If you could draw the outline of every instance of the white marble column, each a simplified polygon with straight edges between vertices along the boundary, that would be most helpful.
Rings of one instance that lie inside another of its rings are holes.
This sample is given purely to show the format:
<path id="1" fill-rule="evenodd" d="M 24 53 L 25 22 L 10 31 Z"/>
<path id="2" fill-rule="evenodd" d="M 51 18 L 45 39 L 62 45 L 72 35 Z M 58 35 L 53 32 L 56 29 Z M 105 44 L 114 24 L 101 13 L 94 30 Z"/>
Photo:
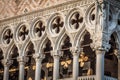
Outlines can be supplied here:
<path id="1" fill-rule="evenodd" d="M 10 65 L 14 62 L 11 60 L 10 60 L 4 59 L 6 60 L 2 60 L 2 62 L 4 66 L 4 73 L 3 80 L 9 80 L 9 69 Z"/>
<path id="2" fill-rule="evenodd" d="M 34 54 L 33 56 L 36 62 L 35 77 L 35 80 L 41 80 L 41 63 L 45 56 L 42 54 Z"/>
<path id="3" fill-rule="evenodd" d="M 96 80 L 104 80 L 104 60 L 105 50 L 96 50 Z"/>
<path id="4" fill-rule="evenodd" d="M 59 61 L 61 54 L 61 52 L 57 50 L 58 51 L 52 51 L 51 53 L 53 56 L 54 60 L 53 73 L 53 80 L 58 80 L 59 78 L 59 68 L 60 64 L 59 66 Z"/>
<path id="5" fill-rule="evenodd" d="M 24 80 L 24 76 L 25 70 L 24 72 L 25 68 L 25 64 L 28 60 L 28 58 L 27 57 L 19 56 L 17 59 L 19 63 L 19 80 Z"/>
<path id="6" fill-rule="evenodd" d="M 79 67 L 79 52 L 81 51 L 75 48 L 71 48 L 71 51 L 73 55 L 73 80 L 77 80 L 78 79 Z"/>
<path id="7" fill-rule="evenodd" d="M 54 65 L 53 69 L 54 67 L 53 74 L 53 80 L 58 80 L 59 78 L 59 58 L 61 57 L 57 56 L 54 56 Z"/>
<path id="8" fill-rule="evenodd" d="M 120 58 L 119 56 L 118 63 L 118 80 L 120 80 Z"/>

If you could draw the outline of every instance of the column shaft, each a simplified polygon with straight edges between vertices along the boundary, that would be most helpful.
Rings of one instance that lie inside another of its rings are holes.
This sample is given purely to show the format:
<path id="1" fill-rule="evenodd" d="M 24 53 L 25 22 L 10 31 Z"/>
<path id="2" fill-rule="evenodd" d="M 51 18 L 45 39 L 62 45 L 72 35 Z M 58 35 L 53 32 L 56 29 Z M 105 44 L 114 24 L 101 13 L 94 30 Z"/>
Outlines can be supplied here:
<path id="1" fill-rule="evenodd" d="M 105 51 L 96 51 L 96 80 L 104 80 L 104 57 Z"/>
<path id="2" fill-rule="evenodd" d="M 118 80 L 120 80 L 120 60 L 118 58 Z"/>
<path id="3" fill-rule="evenodd" d="M 4 75 L 3 80 L 9 80 L 9 66 L 4 66 Z"/>
<path id="4" fill-rule="evenodd" d="M 53 74 L 53 80 L 58 80 L 59 78 L 59 56 L 55 55 L 54 58 L 54 65 L 53 69 L 54 67 Z"/>
<path id="5" fill-rule="evenodd" d="M 36 65 L 35 76 L 35 80 L 41 80 L 41 77 L 40 79 L 41 75 L 41 61 L 40 60 L 36 60 Z"/>
<path id="6" fill-rule="evenodd" d="M 10 65 L 14 62 L 12 60 L 4 59 L 3 61 L 2 59 L 2 63 L 4 66 L 4 73 L 3 80 L 9 80 L 9 69 Z"/>
<path id="7" fill-rule="evenodd" d="M 19 80 L 24 80 L 24 62 L 19 62 Z"/>
<path id="8" fill-rule="evenodd" d="M 78 58 L 79 60 L 79 55 L 73 55 L 73 80 L 77 80 L 78 76 L 79 68 L 79 62 Z"/>

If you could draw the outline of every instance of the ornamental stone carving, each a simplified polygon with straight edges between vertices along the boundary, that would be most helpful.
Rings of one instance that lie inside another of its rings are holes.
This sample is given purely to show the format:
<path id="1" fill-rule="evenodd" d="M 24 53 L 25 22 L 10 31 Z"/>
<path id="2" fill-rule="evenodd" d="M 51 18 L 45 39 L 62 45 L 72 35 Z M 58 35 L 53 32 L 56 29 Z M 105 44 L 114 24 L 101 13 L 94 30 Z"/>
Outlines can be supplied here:
<path id="1" fill-rule="evenodd" d="M 0 27 L 4 27 L 5 28 L 6 26 L 11 24 L 12 26 L 3 30 L 1 38 L 0 46 L 2 48 L 1 43 L 6 45 L 11 44 L 12 39 L 13 41 L 12 46 L 10 45 L 7 49 L 7 50 L 12 49 L 13 45 L 15 45 L 17 46 L 19 50 L 17 50 L 21 53 L 22 57 L 19 58 L 18 57 L 18 61 L 22 61 L 27 60 L 22 56 L 25 56 L 25 54 L 23 53 L 26 48 L 26 47 L 30 41 L 33 42 L 34 45 L 37 52 L 38 52 L 43 49 L 45 45 L 44 45 L 49 39 L 51 42 L 51 44 L 53 48 L 53 52 L 51 52 L 51 55 L 56 56 L 62 56 L 62 53 L 59 49 L 58 51 L 59 46 L 63 43 L 61 43 L 66 36 L 69 36 L 71 40 L 70 40 L 75 49 L 72 50 L 73 53 L 79 53 L 79 49 L 78 48 L 76 49 L 77 46 L 79 46 L 86 31 L 88 31 L 90 34 L 93 41 L 92 48 L 97 49 L 103 49 L 108 50 L 110 47 L 109 43 L 111 32 L 117 31 L 118 34 L 120 34 L 120 19 L 119 17 L 117 18 L 115 13 L 119 14 L 119 9 L 116 9 L 115 6 L 112 5 L 116 3 L 116 1 L 108 0 L 109 1 L 113 2 L 113 4 L 109 3 L 102 3 L 102 5 L 100 5 L 102 8 L 102 12 L 99 10 L 97 14 L 96 8 L 95 4 L 96 6 L 95 0 L 78 0 L 74 1 L 69 2 L 59 5 L 57 5 L 53 7 L 47 8 L 30 13 L 26 14 L 28 13 L 26 12 L 25 15 L 18 16 L 0 21 Z M 34 58 L 38 58 L 42 56 L 41 55 L 35 54 L 36 57 Z M 101 22 L 104 20 L 106 21 L 107 18 L 107 22 Z M 4 54 L 7 55 L 7 52 Z M 24 9 L 22 9 L 26 11 L 28 11 Z M 119 4 L 115 5 L 118 6 L 118 5 Z M 97 16 L 97 20 L 96 18 Z M 116 27 L 117 25 L 117 29 Z M 12 31 L 11 29 L 12 27 Z"/>
<path id="2" fill-rule="evenodd" d="M 52 36 L 58 36 L 56 35 L 60 34 L 64 27 L 64 19 L 62 15 L 58 13 L 57 13 L 53 15 L 52 15 L 48 21 L 48 29 L 47 27 L 48 31 L 48 35 L 49 34 Z"/>
<path id="3" fill-rule="evenodd" d="M 84 23 L 84 16 L 83 11 L 79 8 L 75 8 L 71 10 L 70 11 L 66 17 L 66 22 L 65 22 L 67 26 L 65 26 L 67 31 L 71 33 L 74 32 L 75 32 L 82 28 L 82 27 Z"/>
<path id="4" fill-rule="evenodd" d="M 93 4 L 89 6 L 85 14 L 85 22 L 87 26 L 87 28 L 94 28 L 94 27 L 93 24 L 94 26 L 96 19 L 95 21 L 96 15 L 95 8 L 95 4 Z"/>
<path id="5" fill-rule="evenodd" d="M 53 50 L 55 51 L 51 51 L 51 55 L 54 56 L 59 56 L 59 57 L 63 56 L 63 52 L 59 50 Z"/>
<path id="6" fill-rule="evenodd" d="M 34 19 L 31 25 L 30 29 L 31 33 L 30 34 L 31 38 L 37 39 L 42 38 L 43 35 L 44 37 L 45 33 L 46 23 L 44 19 L 40 17 L 41 18 L 38 18 Z"/>
<path id="7" fill-rule="evenodd" d="M 43 22 L 42 21 L 38 21 L 35 26 L 35 30 L 34 28 L 36 36 L 40 37 L 44 34 L 45 30 L 45 26 Z"/>
<path id="8" fill-rule="evenodd" d="M 29 31 L 25 25 L 22 25 L 19 30 L 18 35 L 18 37 L 20 41 L 23 41 L 27 38 L 28 34 Z"/>
<path id="9" fill-rule="evenodd" d="M 2 39 L 1 37 L 3 44 L 7 45 L 10 44 L 13 39 L 13 34 L 10 28 L 8 28 L 4 30 L 2 35 Z"/>
<path id="10" fill-rule="evenodd" d="M 13 62 L 13 60 L 3 59 L 2 62 L 3 65 L 7 67 L 9 67 Z"/>
<path id="11" fill-rule="evenodd" d="M 43 54 L 37 53 L 33 55 L 33 57 L 36 61 L 39 60 L 43 60 L 45 57 L 45 55 Z"/>
<path id="12" fill-rule="evenodd" d="M 17 56 L 17 61 L 21 63 L 25 63 L 30 59 L 27 57 L 23 56 L 19 56 L 18 58 Z"/>

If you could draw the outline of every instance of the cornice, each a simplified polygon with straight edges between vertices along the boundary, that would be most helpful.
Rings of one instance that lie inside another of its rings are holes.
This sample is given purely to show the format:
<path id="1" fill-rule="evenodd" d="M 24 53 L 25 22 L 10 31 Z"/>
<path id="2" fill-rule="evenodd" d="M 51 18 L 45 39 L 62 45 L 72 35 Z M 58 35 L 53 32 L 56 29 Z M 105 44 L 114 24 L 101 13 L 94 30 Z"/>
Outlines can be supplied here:
<path id="1" fill-rule="evenodd" d="M 5 18 L 7 19 L 0 20 L 0 26 L 6 26 L 8 24 L 14 24 L 22 22 L 25 20 L 25 21 L 29 21 L 33 19 L 38 17 L 39 16 L 46 16 L 52 14 L 56 12 L 58 12 L 66 10 L 79 6 L 84 6 L 92 3 L 96 0 L 74 0 L 72 1 L 71 1 L 64 3 L 54 6 L 42 9 L 28 13 L 27 13 L 23 15 L 16 16 L 9 18 Z"/>

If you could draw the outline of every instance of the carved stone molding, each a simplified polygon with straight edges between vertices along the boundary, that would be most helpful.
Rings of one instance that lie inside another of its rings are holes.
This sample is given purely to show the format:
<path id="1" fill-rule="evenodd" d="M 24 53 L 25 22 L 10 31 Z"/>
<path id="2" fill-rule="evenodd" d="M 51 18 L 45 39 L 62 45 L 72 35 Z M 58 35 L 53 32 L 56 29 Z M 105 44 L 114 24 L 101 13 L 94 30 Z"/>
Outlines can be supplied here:
<path id="1" fill-rule="evenodd" d="M 71 47 L 70 50 L 73 55 L 78 55 L 79 57 L 80 52 L 80 48 L 75 47 Z"/>
<path id="2" fill-rule="evenodd" d="M 19 56 L 18 58 L 17 56 L 17 61 L 21 64 L 26 64 L 24 63 L 28 62 L 29 58 L 24 56 Z"/>
<path id="3" fill-rule="evenodd" d="M 3 59 L 2 62 L 3 65 L 9 67 L 13 62 L 13 60 Z"/>
<path id="4" fill-rule="evenodd" d="M 58 12 L 63 11 L 73 8 L 74 8 L 78 6 L 82 6 L 92 4 L 90 3 L 94 3 L 94 0 L 79 0 L 81 1 L 77 0 L 76 1 L 72 1 L 59 5 L 58 5 L 44 9 L 43 9 L 36 11 L 26 14 L 14 17 L 6 19 L 0 21 L 0 25 L 4 26 L 3 25 L 5 26 L 7 24 L 12 24 L 21 23 L 23 20 L 30 21 L 39 16 L 43 16 L 50 15 L 52 12 L 52 15 L 54 11 L 54 13 Z"/>
<path id="5" fill-rule="evenodd" d="M 37 61 L 35 62 L 39 61 L 42 61 L 45 57 L 45 55 L 44 54 L 36 53 L 37 54 L 33 54 L 33 58 Z"/>
<path id="6" fill-rule="evenodd" d="M 51 55 L 54 57 L 55 56 L 59 56 L 57 57 L 63 56 L 63 52 L 59 50 L 53 50 L 55 51 L 51 51 Z"/>

